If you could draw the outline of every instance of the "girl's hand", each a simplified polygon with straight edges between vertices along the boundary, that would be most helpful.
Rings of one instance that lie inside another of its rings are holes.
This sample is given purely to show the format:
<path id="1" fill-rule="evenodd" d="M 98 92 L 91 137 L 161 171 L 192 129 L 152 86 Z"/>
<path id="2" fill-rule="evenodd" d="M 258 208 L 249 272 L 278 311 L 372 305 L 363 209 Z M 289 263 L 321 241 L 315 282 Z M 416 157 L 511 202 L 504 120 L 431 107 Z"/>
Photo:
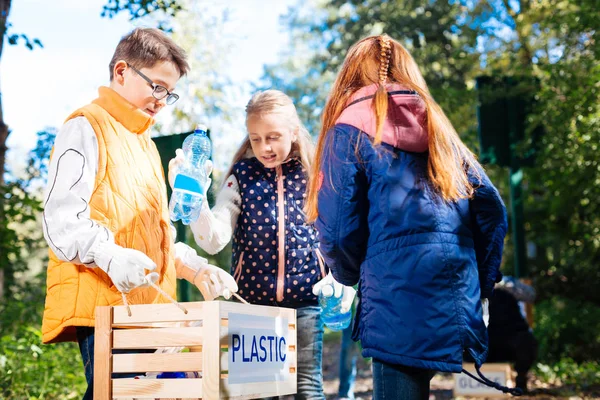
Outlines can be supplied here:
<path id="1" fill-rule="evenodd" d="M 185 162 L 185 157 L 182 149 L 177 149 L 175 153 L 176 157 L 170 160 L 168 166 L 168 179 L 171 189 L 173 189 L 175 180 L 180 168 Z"/>
<path id="2" fill-rule="evenodd" d="M 228 273 L 219 267 L 209 264 L 206 259 L 197 255 L 196 251 L 184 243 L 178 242 L 174 246 L 176 257 L 181 262 L 176 262 L 177 277 L 181 279 L 185 279 L 196 286 L 202 294 L 205 300 L 212 300 L 217 297 L 223 297 L 228 300 L 233 293 L 238 291 L 238 287 L 234 278 Z"/>
<path id="3" fill-rule="evenodd" d="M 322 279 L 313 286 L 313 292 L 317 297 L 325 286 L 329 285 L 333 286 L 333 296 L 342 298 L 341 305 L 341 313 L 343 314 L 347 312 L 351 309 L 356 293 L 356 290 L 352 287 L 343 285 L 335 280 L 330 270 L 330 272 L 326 277 Z M 328 297 L 324 292 L 324 296 Z"/>
<path id="4" fill-rule="evenodd" d="M 169 161 L 168 170 L 168 179 L 171 189 L 173 189 L 176 176 L 179 172 L 180 168 L 184 165 L 186 161 L 185 156 L 182 149 L 177 149 L 175 152 L 176 156 Z M 204 162 L 204 168 L 207 178 L 209 178 L 205 190 L 207 190 L 211 183 L 210 176 L 212 172 L 213 168 L 213 164 L 210 159 Z"/>

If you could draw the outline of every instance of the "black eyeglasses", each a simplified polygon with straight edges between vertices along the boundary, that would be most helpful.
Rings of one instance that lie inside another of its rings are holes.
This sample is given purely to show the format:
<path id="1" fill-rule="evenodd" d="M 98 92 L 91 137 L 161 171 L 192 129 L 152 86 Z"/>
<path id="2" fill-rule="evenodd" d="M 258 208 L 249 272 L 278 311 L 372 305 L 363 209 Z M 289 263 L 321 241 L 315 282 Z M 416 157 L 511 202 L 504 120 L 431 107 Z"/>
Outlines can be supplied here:
<path id="1" fill-rule="evenodd" d="M 167 88 L 161 85 L 155 83 L 149 78 L 137 69 L 128 63 L 127 62 L 127 66 L 131 68 L 134 71 L 148 83 L 153 90 L 152 96 L 158 100 L 163 100 L 166 96 L 166 104 L 171 105 L 175 103 L 179 99 L 179 95 L 175 93 L 169 92 Z"/>

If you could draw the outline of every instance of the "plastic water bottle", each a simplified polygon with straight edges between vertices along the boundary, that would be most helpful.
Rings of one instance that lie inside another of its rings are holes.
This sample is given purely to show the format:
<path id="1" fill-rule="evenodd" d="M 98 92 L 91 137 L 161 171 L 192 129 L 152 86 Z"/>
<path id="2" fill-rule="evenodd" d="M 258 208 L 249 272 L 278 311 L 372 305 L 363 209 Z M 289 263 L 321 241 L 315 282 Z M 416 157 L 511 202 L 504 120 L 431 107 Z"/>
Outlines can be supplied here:
<path id="1" fill-rule="evenodd" d="M 207 136 L 207 128 L 202 125 L 198 125 L 192 135 L 190 135 L 184 140 L 182 148 L 185 156 L 186 162 L 181 166 L 175 179 L 173 191 L 169 204 L 170 216 L 172 221 L 182 220 L 185 226 L 198 219 L 202 208 L 202 203 L 204 199 L 205 187 L 208 181 L 204 167 L 205 161 L 209 159 L 211 154 L 211 144 L 210 140 Z"/>
<path id="2" fill-rule="evenodd" d="M 339 331 L 348 327 L 352 318 L 352 311 L 350 310 L 345 313 L 341 313 L 341 307 L 342 297 L 335 297 L 332 284 L 323 286 L 319 295 L 318 298 L 319 303 L 322 310 L 321 316 L 324 323 L 328 328 L 334 331 Z"/>

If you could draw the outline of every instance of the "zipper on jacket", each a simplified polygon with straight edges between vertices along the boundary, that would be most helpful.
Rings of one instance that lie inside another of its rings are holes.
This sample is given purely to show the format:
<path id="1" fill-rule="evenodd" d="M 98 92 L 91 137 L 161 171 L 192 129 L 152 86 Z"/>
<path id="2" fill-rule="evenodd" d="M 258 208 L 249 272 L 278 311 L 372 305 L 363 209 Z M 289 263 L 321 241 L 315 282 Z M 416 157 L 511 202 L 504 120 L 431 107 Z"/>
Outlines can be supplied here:
<path id="1" fill-rule="evenodd" d="M 242 251 L 239 258 L 236 269 L 235 268 L 234 274 L 233 276 L 236 282 L 238 281 L 241 275 L 242 266 L 244 254 L 244 251 Z"/>
<path id="2" fill-rule="evenodd" d="M 285 268 L 285 222 L 284 191 L 284 184 L 283 179 L 282 166 L 280 165 L 276 167 L 277 183 L 277 190 L 278 226 L 277 230 L 278 238 L 278 261 L 277 284 L 276 300 L 279 302 L 283 301 L 284 296 Z"/>
<path id="3" fill-rule="evenodd" d="M 324 260 L 319 248 L 316 248 L 315 250 L 317 258 L 321 273 L 322 278 L 325 278 L 326 276 L 325 265 Z"/>

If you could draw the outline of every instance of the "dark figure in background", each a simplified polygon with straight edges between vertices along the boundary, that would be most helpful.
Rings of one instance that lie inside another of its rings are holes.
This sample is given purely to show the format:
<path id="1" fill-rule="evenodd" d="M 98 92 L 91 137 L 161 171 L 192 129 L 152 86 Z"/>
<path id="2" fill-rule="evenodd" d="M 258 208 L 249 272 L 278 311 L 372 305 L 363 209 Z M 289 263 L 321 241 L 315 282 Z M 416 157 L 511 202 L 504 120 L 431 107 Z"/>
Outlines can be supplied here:
<path id="1" fill-rule="evenodd" d="M 527 375 L 537 356 L 537 342 L 520 306 L 519 301 L 533 303 L 535 296 L 535 289 L 511 277 L 506 276 L 496 286 L 490 301 L 489 311 L 490 321 L 488 328 L 489 342 L 489 353 L 486 362 L 509 362 L 514 363 L 514 368 L 517 373 L 516 386 L 527 392 Z"/>

